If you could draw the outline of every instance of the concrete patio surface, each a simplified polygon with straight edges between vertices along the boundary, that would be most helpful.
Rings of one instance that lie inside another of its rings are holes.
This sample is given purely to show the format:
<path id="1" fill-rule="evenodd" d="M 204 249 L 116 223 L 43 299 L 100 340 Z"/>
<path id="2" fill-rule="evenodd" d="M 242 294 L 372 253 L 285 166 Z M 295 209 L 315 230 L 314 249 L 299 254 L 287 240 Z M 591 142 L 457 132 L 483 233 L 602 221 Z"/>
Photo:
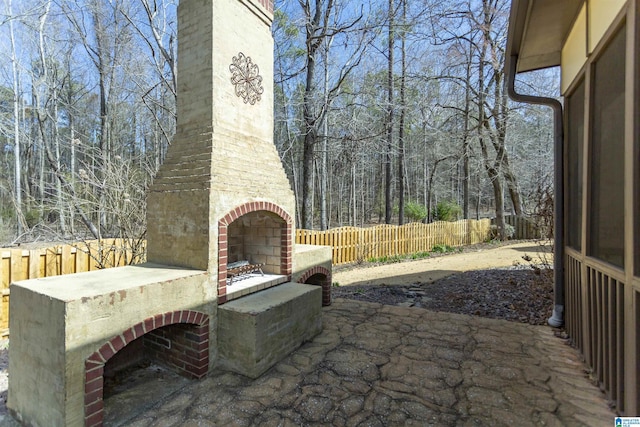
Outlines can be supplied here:
<path id="1" fill-rule="evenodd" d="M 130 426 L 412 426 L 602 426 L 613 425 L 614 414 L 609 408 L 602 393 L 588 379 L 578 353 L 555 334 L 551 328 L 476 317 L 338 299 L 324 310 L 324 331 L 255 381 L 233 373 L 213 372 L 205 380 L 189 382 L 152 407 L 126 420 L 122 419 L 115 423 Z"/>

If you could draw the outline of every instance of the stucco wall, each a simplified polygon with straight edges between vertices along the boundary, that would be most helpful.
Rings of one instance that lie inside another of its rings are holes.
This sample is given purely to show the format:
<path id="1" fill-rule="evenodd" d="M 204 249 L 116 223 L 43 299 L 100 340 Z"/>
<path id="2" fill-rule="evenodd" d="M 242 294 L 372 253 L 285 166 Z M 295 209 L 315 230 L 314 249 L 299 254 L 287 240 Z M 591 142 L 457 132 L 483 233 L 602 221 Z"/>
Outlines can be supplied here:
<path id="1" fill-rule="evenodd" d="M 626 0 L 591 0 L 584 4 L 563 46 L 561 61 L 561 93 L 564 95 L 578 75 L 590 55 L 601 41 L 619 13 L 626 4 Z"/>

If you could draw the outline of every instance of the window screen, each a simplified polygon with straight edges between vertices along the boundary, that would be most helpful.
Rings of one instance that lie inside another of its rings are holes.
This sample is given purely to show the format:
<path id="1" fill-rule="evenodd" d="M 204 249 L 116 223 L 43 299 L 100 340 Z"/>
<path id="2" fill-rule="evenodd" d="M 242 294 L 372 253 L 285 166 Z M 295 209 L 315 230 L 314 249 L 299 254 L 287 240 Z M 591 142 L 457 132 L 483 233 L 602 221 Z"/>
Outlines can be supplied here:
<path id="1" fill-rule="evenodd" d="M 591 194 L 588 254 L 620 267 L 624 267 L 624 151 L 625 73 L 625 28 L 618 31 L 595 64 L 592 75 L 593 89 L 593 99 L 591 121 L 591 166 L 590 181 Z"/>
<path id="2" fill-rule="evenodd" d="M 634 258 L 635 266 L 635 276 L 640 276 L 640 116 L 640 87 L 638 82 L 640 82 L 640 66 L 637 65 L 640 58 L 638 51 L 640 50 L 640 30 L 636 24 L 635 46 L 633 50 L 635 56 L 634 60 L 636 64 L 635 71 L 635 75 L 634 108 L 634 112 L 633 116 L 634 120 L 633 126 L 634 132 L 634 172 L 635 198 L 633 215 L 635 223 Z M 640 21 L 640 10 L 636 9 L 636 22 Z"/>

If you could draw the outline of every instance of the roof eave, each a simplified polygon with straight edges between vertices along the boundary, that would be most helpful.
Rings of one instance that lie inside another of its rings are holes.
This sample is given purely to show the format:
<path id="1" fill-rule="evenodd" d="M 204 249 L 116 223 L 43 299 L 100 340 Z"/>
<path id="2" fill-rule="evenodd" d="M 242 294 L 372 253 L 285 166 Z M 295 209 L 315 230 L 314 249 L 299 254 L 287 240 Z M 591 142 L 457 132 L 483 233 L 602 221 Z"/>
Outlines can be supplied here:
<path id="1" fill-rule="evenodd" d="M 507 58 L 516 57 L 518 61 L 516 68 L 516 72 L 523 72 L 560 65 L 562 48 L 563 44 L 584 0 L 512 0 L 512 6 L 510 15 L 507 48 Z"/>

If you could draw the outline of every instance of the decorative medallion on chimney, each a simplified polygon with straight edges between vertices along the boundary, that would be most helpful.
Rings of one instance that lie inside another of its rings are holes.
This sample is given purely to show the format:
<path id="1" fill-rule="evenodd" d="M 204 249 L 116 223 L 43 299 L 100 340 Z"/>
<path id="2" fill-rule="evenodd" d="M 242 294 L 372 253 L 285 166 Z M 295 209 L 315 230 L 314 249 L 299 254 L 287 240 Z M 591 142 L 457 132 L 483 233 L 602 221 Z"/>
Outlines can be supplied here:
<path id="1" fill-rule="evenodd" d="M 249 103 L 253 105 L 260 100 L 264 90 L 262 86 L 262 76 L 259 75 L 259 67 L 252 62 L 251 58 L 246 56 L 240 51 L 238 55 L 233 57 L 232 63 L 229 67 L 232 74 L 231 81 L 235 88 L 236 95 L 244 100 L 244 103 Z"/>

